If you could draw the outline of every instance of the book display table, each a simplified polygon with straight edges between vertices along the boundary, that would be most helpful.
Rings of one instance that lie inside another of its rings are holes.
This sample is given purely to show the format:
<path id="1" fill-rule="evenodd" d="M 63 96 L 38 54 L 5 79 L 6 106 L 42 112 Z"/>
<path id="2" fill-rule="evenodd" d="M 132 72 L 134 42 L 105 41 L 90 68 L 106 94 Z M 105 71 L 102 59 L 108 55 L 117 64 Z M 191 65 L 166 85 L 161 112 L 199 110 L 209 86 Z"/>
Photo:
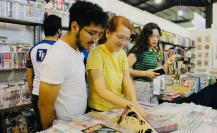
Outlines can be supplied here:
<path id="1" fill-rule="evenodd" d="M 144 119 L 158 132 L 166 132 L 185 133 L 189 132 L 194 133 L 212 133 L 216 132 L 217 128 L 217 111 L 211 108 L 193 104 L 194 103 L 186 104 L 187 103 L 180 104 L 168 103 L 164 103 L 154 107 L 144 107 L 151 115 Z M 123 110 L 114 110 L 109 112 L 92 112 L 85 115 L 79 117 L 70 121 L 58 121 L 52 126 L 54 127 L 42 132 L 45 133 L 75 133 L 84 132 L 84 129 L 88 129 L 89 127 L 93 127 L 99 123 L 101 127 L 103 126 L 109 130 L 118 133 L 120 132 L 125 133 L 130 133 L 134 131 L 124 128 L 116 122 L 120 117 Z M 136 123 L 134 122 L 132 125 Z"/>

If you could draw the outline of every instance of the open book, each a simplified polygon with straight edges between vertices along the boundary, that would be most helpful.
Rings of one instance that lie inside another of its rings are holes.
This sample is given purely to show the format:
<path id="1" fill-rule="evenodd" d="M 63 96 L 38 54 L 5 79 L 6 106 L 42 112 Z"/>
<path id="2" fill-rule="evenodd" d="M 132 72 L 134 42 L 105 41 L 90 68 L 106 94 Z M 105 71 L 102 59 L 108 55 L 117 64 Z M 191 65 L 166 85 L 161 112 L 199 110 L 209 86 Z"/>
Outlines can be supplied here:
<path id="1" fill-rule="evenodd" d="M 151 126 L 137 111 L 131 106 L 127 106 L 119 118 L 117 122 L 117 124 L 120 124 L 120 126 L 128 129 L 133 131 L 135 133 L 157 133 L 153 127 L 151 127 Z"/>
<path id="2" fill-rule="evenodd" d="M 118 131 L 115 129 L 102 124 L 96 124 L 96 125 L 89 127 L 83 130 L 82 131 L 82 132 L 87 133 L 120 133 L 122 132 Z"/>

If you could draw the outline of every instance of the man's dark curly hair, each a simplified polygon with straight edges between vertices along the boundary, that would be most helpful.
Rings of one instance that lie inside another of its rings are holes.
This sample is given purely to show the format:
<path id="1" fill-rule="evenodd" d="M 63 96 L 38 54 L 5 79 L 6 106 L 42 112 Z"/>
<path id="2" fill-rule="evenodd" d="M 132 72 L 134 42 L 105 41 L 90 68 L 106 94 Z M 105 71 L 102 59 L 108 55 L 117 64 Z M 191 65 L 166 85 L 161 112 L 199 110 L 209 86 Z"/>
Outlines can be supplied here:
<path id="1" fill-rule="evenodd" d="M 43 22 L 43 28 L 45 36 L 53 36 L 59 31 L 57 30 L 61 30 L 62 29 L 61 18 L 55 15 L 48 15 L 50 16 L 45 16 L 45 18 Z"/>
<path id="2" fill-rule="evenodd" d="M 71 29 L 71 23 L 74 21 L 76 21 L 80 27 L 81 30 L 84 26 L 88 26 L 93 23 L 93 24 L 98 25 L 104 27 L 102 28 L 106 27 L 107 21 L 108 21 L 108 17 L 107 13 L 103 11 L 103 10 L 99 5 L 91 3 L 92 2 L 82 1 L 76 1 L 71 7 L 69 11 L 69 17 L 70 21 L 69 22 L 69 26 L 68 30 L 70 31 Z"/>
<path id="3" fill-rule="evenodd" d="M 153 31 L 153 29 L 157 29 L 159 32 L 161 36 L 161 30 L 159 26 L 157 24 L 153 23 L 149 23 L 145 25 L 142 30 L 136 42 L 136 43 L 131 49 L 128 54 L 133 53 L 137 56 L 138 55 L 142 54 L 144 50 L 145 51 L 149 49 L 148 44 L 148 39 L 153 33 L 152 29 Z"/>

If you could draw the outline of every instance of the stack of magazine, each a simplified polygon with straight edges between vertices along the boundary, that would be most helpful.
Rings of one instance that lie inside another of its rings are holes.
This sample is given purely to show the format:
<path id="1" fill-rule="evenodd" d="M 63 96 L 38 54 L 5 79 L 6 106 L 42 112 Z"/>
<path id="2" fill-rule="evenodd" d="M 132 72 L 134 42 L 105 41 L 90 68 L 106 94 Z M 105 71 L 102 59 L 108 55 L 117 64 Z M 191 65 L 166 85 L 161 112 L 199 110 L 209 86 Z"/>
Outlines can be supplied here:
<path id="1" fill-rule="evenodd" d="M 91 133 L 155 133 L 176 131 L 178 126 L 176 125 L 178 124 L 169 120 L 168 119 L 169 116 L 163 116 L 165 117 L 155 115 L 151 115 L 151 114 L 145 118 L 142 117 L 133 107 L 129 106 L 128 106 L 123 110 L 115 110 L 104 112 L 91 112 L 86 115 L 81 116 L 75 119 L 74 119 L 68 123 L 61 123 L 54 125 L 52 129 L 60 131 L 64 133 L 69 133 L 73 132 L 80 133 L 78 132 Z"/>

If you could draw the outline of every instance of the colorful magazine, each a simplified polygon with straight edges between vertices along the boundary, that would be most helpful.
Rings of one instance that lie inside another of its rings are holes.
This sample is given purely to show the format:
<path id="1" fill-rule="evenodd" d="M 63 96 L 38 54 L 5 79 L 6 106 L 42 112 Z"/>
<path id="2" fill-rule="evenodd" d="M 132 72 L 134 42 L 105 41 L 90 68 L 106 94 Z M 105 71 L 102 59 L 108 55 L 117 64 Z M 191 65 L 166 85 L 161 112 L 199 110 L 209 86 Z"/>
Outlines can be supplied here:
<path id="1" fill-rule="evenodd" d="M 180 86 L 183 87 L 187 88 L 192 89 L 193 92 L 197 93 L 200 89 L 200 78 L 198 77 L 192 77 L 190 78 L 186 77 L 184 78 L 180 78 Z"/>
<path id="2" fill-rule="evenodd" d="M 82 131 L 82 132 L 87 133 L 120 133 L 122 132 L 118 131 L 115 129 L 102 124 L 96 124 L 96 125 L 89 127 L 83 130 Z"/>
<path id="3" fill-rule="evenodd" d="M 127 106 L 119 118 L 117 122 L 118 125 L 119 123 L 121 127 L 131 130 L 135 133 L 157 133 L 153 127 L 151 127 L 151 126 L 137 111 L 131 106 Z"/>

